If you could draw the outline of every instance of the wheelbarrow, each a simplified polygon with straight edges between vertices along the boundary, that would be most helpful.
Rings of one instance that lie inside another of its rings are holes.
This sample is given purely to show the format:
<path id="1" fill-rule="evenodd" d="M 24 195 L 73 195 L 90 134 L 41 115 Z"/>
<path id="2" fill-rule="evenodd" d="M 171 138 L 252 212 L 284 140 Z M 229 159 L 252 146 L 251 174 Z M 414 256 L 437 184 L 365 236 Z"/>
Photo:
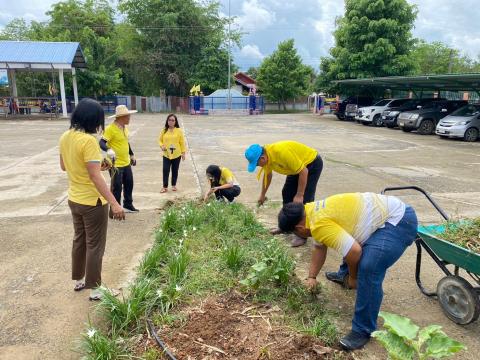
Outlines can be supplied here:
<path id="1" fill-rule="evenodd" d="M 476 321 L 480 314 L 480 286 L 475 287 L 460 275 L 460 269 L 464 270 L 476 284 L 480 285 L 480 255 L 474 252 L 447 241 L 441 239 L 437 236 L 446 230 L 444 225 L 429 225 L 427 226 L 418 226 L 416 244 L 417 251 L 415 275 L 416 282 L 420 290 L 425 296 L 437 298 L 443 311 L 448 318 L 460 325 L 465 325 Z M 424 249 L 446 275 L 438 282 L 436 291 L 429 291 L 422 285 L 421 276 L 422 253 Z M 406 187 L 390 187 L 383 190 L 382 194 L 393 191 L 408 190 L 414 190 L 422 193 L 445 220 L 449 219 L 447 215 L 426 191 L 416 186 L 408 186 Z M 453 267 L 453 274 L 451 271 L 447 266 Z"/>

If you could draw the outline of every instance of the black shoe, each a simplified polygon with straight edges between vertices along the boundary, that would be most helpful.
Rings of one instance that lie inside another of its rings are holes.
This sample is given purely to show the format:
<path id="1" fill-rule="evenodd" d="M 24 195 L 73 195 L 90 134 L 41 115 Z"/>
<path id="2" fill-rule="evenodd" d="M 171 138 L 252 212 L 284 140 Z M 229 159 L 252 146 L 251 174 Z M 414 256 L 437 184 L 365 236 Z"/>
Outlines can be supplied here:
<path id="1" fill-rule="evenodd" d="M 139 210 L 137 209 L 132 205 L 128 206 L 125 206 L 123 207 L 125 211 L 126 212 L 130 213 L 139 212 Z"/>
<path id="2" fill-rule="evenodd" d="M 335 272 L 326 272 L 325 275 L 327 279 L 328 280 L 334 282 L 343 286 L 345 286 L 347 277 L 348 275 L 343 276 L 343 277 L 337 274 L 339 273 Z"/>
<path id="3" fill-rule="evenodd" d="M 348 335 L 344 336 L 340 341 L 340 344 L 343 350 L 350 351 L 362 348 L 363 346 L 369 342 L 370 338 L 370 336 L 361 334 L 354 331 L 351 331 Z"/>

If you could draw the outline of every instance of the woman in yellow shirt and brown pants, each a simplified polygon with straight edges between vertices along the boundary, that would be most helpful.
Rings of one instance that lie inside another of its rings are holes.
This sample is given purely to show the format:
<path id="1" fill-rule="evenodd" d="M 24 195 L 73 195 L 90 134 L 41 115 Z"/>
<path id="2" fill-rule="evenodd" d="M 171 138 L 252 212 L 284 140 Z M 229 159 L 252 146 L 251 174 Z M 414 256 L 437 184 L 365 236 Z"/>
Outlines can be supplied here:
<path id="1" fill-rule="evenodd" d="M 183 132 L 180 128 L 178 120 L 175 114 L 168 114 L 164 129 L 161 132 L 158 141 L 163 153 L 163 187 L 160 193 L 164 193 L 168 191 L 168 181 L 171 168 L 172 174 L 171 182 L 172 186 L 172 191 L 177 191 L 176 185 L 178 177 L 178 172 L 181 159 L 185 161 L 185 153 L 186 149 L 185 144 L 185 140 Z"/>
<path id="2" fill-rule="evenodd" d="M 98 300 L 102 297 L 98 289 L 101 284 L 101 277 L 102 261 L 105 249 L 108 220 L 108 202 L 110 205 L 114 219 L 122 220 L 125 218 L 124 211 L 109 189 L 100 170 L 107 170 L 107 165 L 102 164 L 100 149 L 96 135 L 99 130 L 104 127 L 104 111 L 100 104 L 90 99 L 83 99 L 76 107 L 71 117 L 71 128 L 61 136 L 59 144 L 60 150 L 60 166 L 62 170 L 67 172 L 69 184 L 68 193 L 68 203 L 71 210 L 74 229 L 74 235 L 71 255 L 72 259 L 72 279 L 76 281 L 74 290 L 91 289 L 90 300 Z"/>

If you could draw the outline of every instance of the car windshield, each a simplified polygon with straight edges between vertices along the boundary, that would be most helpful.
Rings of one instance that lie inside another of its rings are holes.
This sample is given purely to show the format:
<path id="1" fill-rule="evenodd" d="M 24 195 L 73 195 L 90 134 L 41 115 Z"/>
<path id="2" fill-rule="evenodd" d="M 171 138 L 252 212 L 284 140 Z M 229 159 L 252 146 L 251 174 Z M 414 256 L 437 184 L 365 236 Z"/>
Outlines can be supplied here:
<path id="1" fill-rule="evenodd" d="M 391 102 L 388 106 L 391 107 L 397 107 L 406 103 L 408 101 L 404 99 L 397 99 L 399 100 L 395 100 Z"/>
<path id="2" fill-rule="evenodd" d="M 410 107 L 415 106 L 419 103 L 418 102 L 417 100 L 409 100 L 403 104 L 402 103 L 402 107 L 406 107 L 406 108 Z"/>
<path id="3" fill-rule="evenodd" d="M 480 105 L 469 105 L 462 107 L 451 114 L 451 116 L 456 116 L 471 117 L 480 114 Z"/>
<path id="4" fill-rule="evenodd" d="M 388 104 L 391 100 L 389 99 L 383 99 L 385 100 L 381 100 L 374 104 L 373 106 L 384 106 Z"/>
<path id="5" fill-rule="evenodd" d="M 423 105 L 422 108 L 423 109 L 432 109 L 437 107 L 438 105 L 438 103 L 433 101 L 434 102 L 429 102 Z"/>

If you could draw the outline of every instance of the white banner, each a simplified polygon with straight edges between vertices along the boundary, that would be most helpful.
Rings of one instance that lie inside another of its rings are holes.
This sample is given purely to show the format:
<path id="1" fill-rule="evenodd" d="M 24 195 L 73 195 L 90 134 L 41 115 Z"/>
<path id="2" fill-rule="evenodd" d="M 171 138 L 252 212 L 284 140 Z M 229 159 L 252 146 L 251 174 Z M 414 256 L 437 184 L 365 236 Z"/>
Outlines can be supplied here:
<path id="1" fill-rule="evenodd" d="M 8 76 L 7 69 L 0 69 L 0 86 L 4 85 L 8 85 Z"/>

